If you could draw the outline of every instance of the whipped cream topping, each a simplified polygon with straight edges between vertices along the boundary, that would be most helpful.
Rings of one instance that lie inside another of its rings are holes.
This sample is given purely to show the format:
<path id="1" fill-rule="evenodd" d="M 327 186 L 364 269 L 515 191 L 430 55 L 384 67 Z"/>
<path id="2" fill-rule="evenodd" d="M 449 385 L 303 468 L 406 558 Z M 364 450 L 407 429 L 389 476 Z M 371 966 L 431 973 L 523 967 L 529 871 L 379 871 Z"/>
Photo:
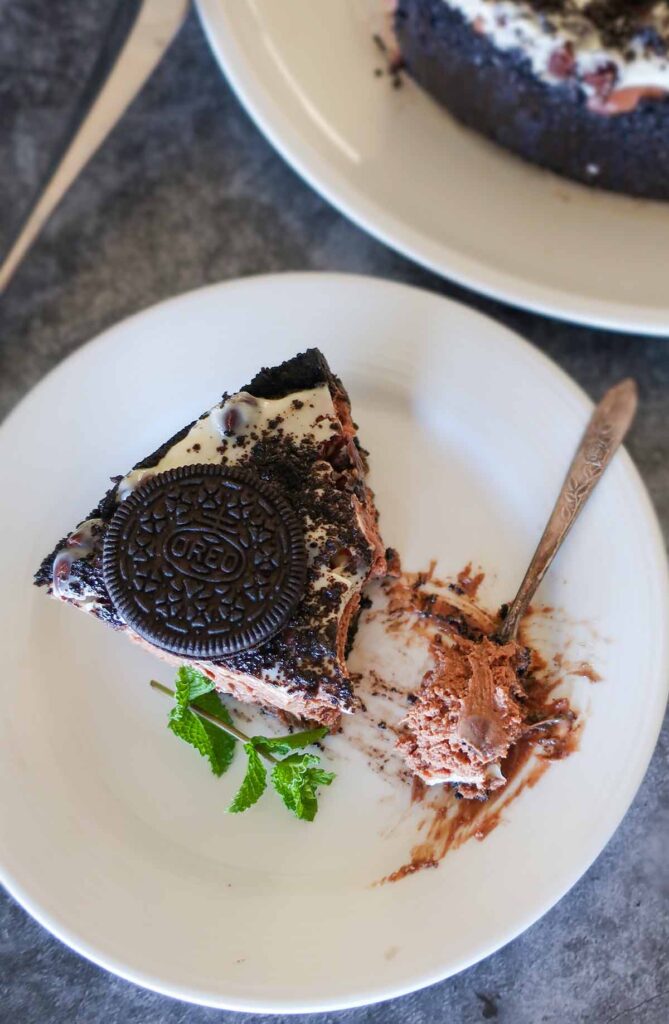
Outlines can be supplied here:
<path id="1" fill-rule="evenodd" d="M 593 0 L 564 0 L 561 4 L 530 2 L 526 0 L 442 0 L 456 10 L 479 32 L 489 37 L 495 47 L 503 51 L 520 50 L 528 59 L 536 76 L 552 84 L 569 80 L 576 81 L 586 95 L 590 108 L 599 113 L 616 113 L 632 109 L 642 97 L 662 97 L 669 88 L 669 57 L 667 53 L 669 38 L 669 5 L 663 0 L 639 11 L 634 23 L 634 31 L 624 35 L 621 42 L 588 13 Z M 616 22 L 612 13 L 609 20 L 615 29 Z"/>
<path id="2" fill-rule="evenodd" d="M 119 502 L 123 500 L 148 477 L 182 466 L 212 463 L 234 466 L 239 463 L 264 430 L 278 430 L 297 443 L 307 437 L 320 444 L 332 436 L 332 423 L 338 424 L 328 385 L 323 385 L 278 399 L 257 398 L 245 392 L 239 392 L 216 405 L 205 415 L 194 423 L 185 436 L 170 448 L 157 464 L 148 468 L 132 470 L 119 482 L 117 496 Z"/>

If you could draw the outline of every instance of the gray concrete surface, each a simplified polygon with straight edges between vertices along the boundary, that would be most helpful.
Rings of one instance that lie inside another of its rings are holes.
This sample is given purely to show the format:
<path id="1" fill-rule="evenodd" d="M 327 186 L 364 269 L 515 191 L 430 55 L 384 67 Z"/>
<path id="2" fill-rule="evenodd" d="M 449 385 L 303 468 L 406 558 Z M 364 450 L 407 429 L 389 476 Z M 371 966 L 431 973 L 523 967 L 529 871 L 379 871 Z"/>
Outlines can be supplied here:
<path id="1" fill-rule="evenodd" d="M 56 363 L 108 325 L 141 308 L 198 285 L 254 273 L 300 268 L 357 271 L 413 283 L 471 304 L 522 333 L 574 376 L 595 398 L 616 378 L 632 373 L 640 383 L 643 404 L 629 446 L 655 502 L 666 533 L 669 529 L 669 340 L 651 340 L 563 325 L 475 297 L 425 272 L 360 232 L 314 193 L 278 157 L 241 108 L 214 63 L 196 19 L 192 16 L 162 66 L 65 201 L 0 305 L 0 414 L 4 414 Z M 472 1024 L 492 1019 L 500 1024 L 614 1024 L 661 1024 L 669 1019 L 668 909 L 669 885 L 669 729 L 665 728 L 644 784 L 618 832 L 590 871 L 563 901 L 530 930 L 493 957 L 445 983 L 389 1004 L 321 1017 L 330 1023 Z M 0 243 L 5 244 L 66 121 L 114 0 L 0 0 Z M 68 950 L 35 924 L 9 897 L 2 898 L 0 922 L 0 1021 L 21 1024 L 171 1024 L 233 1021 L 238 1015 L 188 1006 L 142 990 L 109 975 Z"/>

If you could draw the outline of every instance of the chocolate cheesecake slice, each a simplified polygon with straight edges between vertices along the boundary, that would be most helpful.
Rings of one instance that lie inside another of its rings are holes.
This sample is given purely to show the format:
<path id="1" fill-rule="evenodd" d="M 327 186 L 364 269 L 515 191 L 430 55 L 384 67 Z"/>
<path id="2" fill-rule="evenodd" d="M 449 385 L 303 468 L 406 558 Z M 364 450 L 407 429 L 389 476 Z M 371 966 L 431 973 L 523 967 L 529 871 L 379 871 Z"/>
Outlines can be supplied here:
<path id="1" fill-rule="evenodd" d="M 356 700 L 346 666 L 346 652 L 357 616 L 362 588 L 370 577 L 386 574 L 386 563 L 373 496 L 366 483 L 367 455 L 358 442 L 346 391 L 318 350 L 311 349 L 276 367 L 262 370 L 242 391 L 229 395 L 118 479 L 99 504 L 42 562 L 34 581 L 52 597 L 78 607 L 174 664 L 193 663 L 224 693 L 297 718 L 336 727 L 341 714 L 355 711 Z"/>
<path id="2" fill-rule="evenodd" d="M 669 200 L 669 4 L 662 0 L 396 0 L 394 15 L 394 30 L 399 54 L 410 75 L 458 120 L 526 160 L 579 182 L 631 195 L 663 200 Z"/>

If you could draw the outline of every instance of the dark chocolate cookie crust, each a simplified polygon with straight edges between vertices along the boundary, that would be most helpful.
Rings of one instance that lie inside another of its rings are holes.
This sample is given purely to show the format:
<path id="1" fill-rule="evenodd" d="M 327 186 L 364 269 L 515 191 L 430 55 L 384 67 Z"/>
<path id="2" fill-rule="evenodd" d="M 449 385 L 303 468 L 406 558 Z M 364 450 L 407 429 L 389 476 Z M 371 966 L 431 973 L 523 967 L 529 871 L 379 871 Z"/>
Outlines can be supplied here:
<path id="1" fill-rule="evenodd" d="M 331 392 L 338 391 L 345 393 L 340 380 L 331 371 L 325 358 L 317 348 L 311 348 L 273 368 L 262 368 L 244 390 L 256 397 L 267 399 L 278 399 L 296 391 L 311 389 L 326 382 L 330 387 Z"/>
<path id="2" fill-rule="evenodd" d="M 669 100 L 645 100 L 629 113 L 606 116 L 589 111 L 579 87 L 569 83 L 550 85 L 537 79 L 522 51 L 498 51 L 487 37 L 476 32 L 463 17 L 441 0 L 400 0 L 396 14 L 396 31 L 402 55 L 412 77 L 461 121 L 524 159 L 579 182 L 630 195 L 654 199 L 669 200 Z"/>

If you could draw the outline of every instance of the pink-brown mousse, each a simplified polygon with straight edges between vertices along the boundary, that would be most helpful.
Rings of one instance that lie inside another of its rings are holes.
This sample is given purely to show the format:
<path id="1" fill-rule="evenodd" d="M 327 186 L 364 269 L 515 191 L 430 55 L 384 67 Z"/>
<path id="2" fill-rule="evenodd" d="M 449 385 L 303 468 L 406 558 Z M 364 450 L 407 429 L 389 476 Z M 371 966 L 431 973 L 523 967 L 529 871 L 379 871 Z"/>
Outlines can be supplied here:
<path id="1" fill-rule="evenodd" d="M 596 94 L 588 102 L 589 109 L 596 113 L 605 114 L 620 114 L 634 111 L 642 100 L 654 99 L 659 100 L 664 99 L 668 93 L 664 88 L 653 86 L 627 86 L 602 95 Z"/>
<path id="2" fill-rule="evenodd" d="M 525 693 L 518 676 L 528 667 L 528 650 L 514 641 L 501 645 L 486 637 L 478 641 L 455 635 L 446 641 L 439 635 L 433 645 L 434 667 L 424 678 L 415 700 L 403 723 L 404 730 L 397 744 L 410 769 L 428 784 L 446 783 L 455 784 L 459 794 L 465 797 L 483 798 L 506 783 L 500 764 L 526 728 L 526 715 L 523 705 Z"/>

